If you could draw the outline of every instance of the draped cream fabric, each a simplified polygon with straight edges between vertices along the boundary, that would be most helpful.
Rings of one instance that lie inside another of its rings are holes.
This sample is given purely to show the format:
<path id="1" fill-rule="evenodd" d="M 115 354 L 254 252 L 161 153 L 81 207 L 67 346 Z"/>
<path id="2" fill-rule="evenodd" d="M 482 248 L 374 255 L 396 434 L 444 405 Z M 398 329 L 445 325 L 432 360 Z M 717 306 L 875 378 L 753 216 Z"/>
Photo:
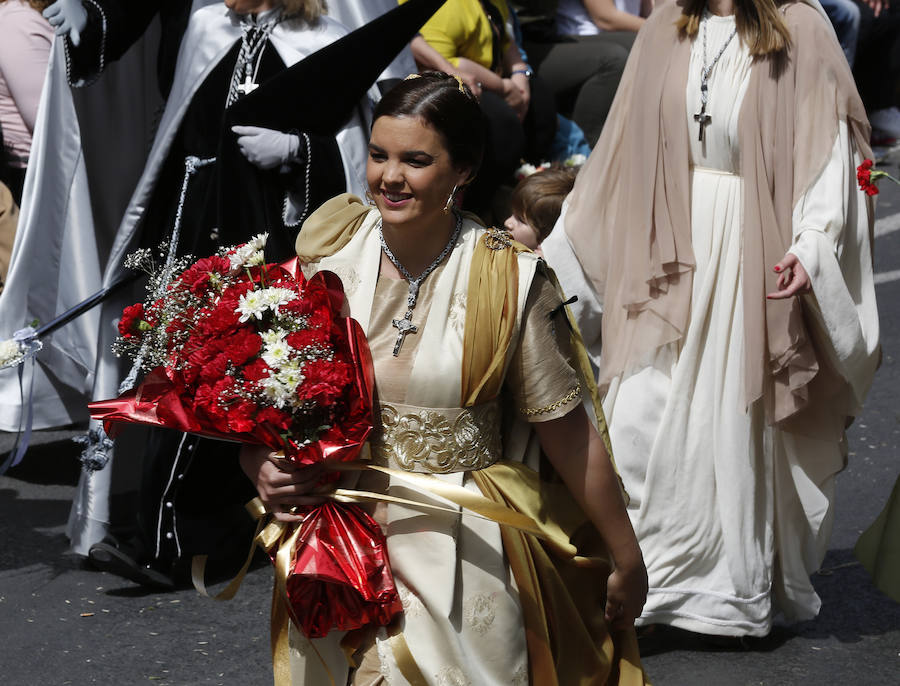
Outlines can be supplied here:
<path id="1" fill-rule="evenodd" d="M 505 423 L 503 461 L 485 469 L 439 476 L 534 516 L 554 541 L 546 548 L 526 537 L 510 539 L 498 525 L 464 514 L 436 515 L 393 504 L 377 506 L 375 516 L 385 526 L 392 563 L 405 608 L 400 635 L 382 631 L 364 659 L 355 684 L 471 683 L 476 684 L 595 684 L 644 682 L 633 634 L 611 640 L 602 621 L 602 609 L 591 613 L 585 629 L 577 630 L 578 608 L 594 608 L 587 600 L 593 597 L 601 609 L 609 561 L 595 534 L 582 544 L 584 517 L 560 485 L 541 484 L 535 471 L 522 465 L 523 458 L 536 465 L 535 447 L 522 413 Z M 306 270 L 330 269 L 342 277 L 352 312 L 368 332 L 376 368 L 377 394 L 384 407 L 412 409 L 461 407 L 461 398 L 472 398 L 477 409 L 500 391 L 493 369 L 518 379 L 511 397 L 520 411 L 535 405 L 558 405 L 546 418 L 561 416 L 581 402 L 579 396 L 558 404 L 580 381 L 552 340 L 563 333 L 552 326 L 549 315 L 561 303 L 556 290 L 544 276 L 536 277 L 538 258 L 523 252 L 509 262 L 510 247 L 495 251 L 485 247 L 486 231 L 468 218 L 451 257 L 424 282 L 413 317 L 420 331 L 407 337 L 398 359 L 390 354 L 396 334 L 388 322 L 405 310 L 406 284 L 378 277 L 381 254 L 375 223 L 378 215 L 344 196 L 324 205 L 303 228 L 297 251 L 316 260 Z M 494 308 L 499 301 L 506 335 L 481 327 L 491 340 L 466 380 L 461 373 L 473 308 Z M 322 661 L 293 633 L 295 683 L 309 683 Z M 427 497 L 390 478 L 366 474 L 357 487 L 427 501 Z M 473 269 L 491 271 L 494 259 L 505 265 L 495 276 L 496 290 L 473 306 Z M 320 649 L 339 684 L 347 674 L 338 650 Z M 539 359 L 552 372 L 533 378 L 523 375 L 521 369 Z M 584 603 L 566 599 L 573 587 Z M 517 559 L 511 574 L 507 558 Z M 325 258 L 321 251 L 337 250 Z"/>
<path id="2" fill-rule="evenodd" d="M 564 229 L 589 278 L 604 300 L 604 351 L 600 366 L 600 386 L 604 389 L 615 375 L 639 365 L 647 353 L 684 336 L 688 322 L 695 261 L 691 244 L 688 133 L 685 123 L 685 91 L 691 43 L 680 39 L 673 26 L 681 10 L 679 1 L 659 6 L 638 36 L 601 139 L 581 174 L 569 199 Z M 745 403 L 764 397 L 769 422 L 784 422 L 814 405 L 807 387 L 815 377 L 831 377 L 825 385 L 832 389 L 842 384 L 805 325 L 799 300 L 767 301 L 763 296 L 774 288 L 775 276 L 771 268 L 792 244 L 792 210 L 826 165 L 841 121 L 846 123 L 855 149 L 863 156 L 870 156 L 866 115 L 831 29 L 810 5 L 789 2 L 785 15 L 794 39 L 789 59 L 761 59 L 752 72 L 740 117 L 740 173 L 746 186 L 743 218 Z M 877 352 L 869 334 L 868 359 L 853 372 L 870 377 Z M 856 278 L 855 291 L 866 286 Z"/>
<path id="3" fill-rule="evenodd" d="M 429 683 L 462 678 L 484 685 L 527 683 L 527 659 L 519 599 L 505 563 L 498 525 L 466 515 L 433 514 L 390 503 L 375 513 L 385 527 L 392 564 L 404 604 L 403 639 L 419 669 L 428 676 Z M 379 400 L 423 407 L 459 407 L 463 327 L 454 323 L 453 305 L 466 297 L 470 262 L 480 228 L 470 220 L 466 220 L 458 243 L 441 269 L 430 276 L 413 315 L 419 333 L 408 336 L 400 355 L 408 355 L 409 383 L 399 389 L 393 380 L 378 388 Z M 346 290 L 351 313 L 373 337 L 376 379 L 381 375 L 382 363 L 395 364 L 391 351 L 394 337 L 371 329 L 389 318 L 376 308 L 391 307 L 387 314 L 395 318 L 405 310 L 405 289 L 388 288 L 396 297 L 377 295 L 381 250 L 375 223 L 379 215 L 372 210 L 350 240 L 336 253 L 317 262 L 312 268 L 332 270 L 351 286 Z M 410 683 L 391 637 L 383 633 L 377 644 L 381 667 L 392 685 Z M 390 480 L 381 489 L 392 495 L 430 501 L 428 497 L 411 492 L 406 485 Z M 436 476 L 446 482 L 478 490 L 462 472 Z M 536 259 L 524 273 L 522 293 L 527 294 Z M 516 310 L 520 316 L 524 306 L 524 295 Z M 318 216 L 325 216 L 330 209 L 326 204 Z M 517 334 L 521 323 L 518 315 L 515 324 Z M 370 488 L 363 481 L 359 488 Z"/>
<path id="4" fill-rule="evenodd" d="M 870 208 L 855 186 L 854 169 L 865 149 L 865 122 L 842 57 L 829 28 L 810 6 L 790 4 L 785 14 L 795 40 L 780 79 L 772 76 L 769 61 L 754 62 L 737 39 L 726 49 L 710 80 L 711 123 L 701 145 L 692 115 L 699 109 L 700 42 L 679 42 L 673 26 L 680 9 L 675 4 L 659 8 L 648 22 L 619 91 L 618 112 L 581 177 L 559 224 L 566 229 L 544 243 L 550 265 L 568 249 L 578 268 L 561 271 L 564 287 L 585 301 L 588 315 L 603 309 L 603 345 L 599 368 L 612 441 L 631 502 L 629 510 L 648 568 L 650 591 L 643 619 L 710 634 L 766 634 L 779 610 L 792 619 L 814 617 L 820 604 L 808 577 L 824 556 L 833 518 L 834 476 L 844 465 L 843 418 L 859 408 L 878 360 L 878 330 L 870 256 Z M 811 276 L 814 294 L 788 301 L 766 301 L 765 293 L 775 289 L 772 267 L 789 250 L 797 255 Z M 732 17 L 708 17 L 709 46 L 721 46 L 735 25 Z M 656 63 L 668 74 L 655 91 L 642 81 Z M 651 181 L 636 189 L 624 183 L 637 165 Z M 648 265 L 661 278 L 647 282 Z M 644 300 L 632 299 L 643 285 Z M 648 119 L 644 97 L 652 100 Z"/>

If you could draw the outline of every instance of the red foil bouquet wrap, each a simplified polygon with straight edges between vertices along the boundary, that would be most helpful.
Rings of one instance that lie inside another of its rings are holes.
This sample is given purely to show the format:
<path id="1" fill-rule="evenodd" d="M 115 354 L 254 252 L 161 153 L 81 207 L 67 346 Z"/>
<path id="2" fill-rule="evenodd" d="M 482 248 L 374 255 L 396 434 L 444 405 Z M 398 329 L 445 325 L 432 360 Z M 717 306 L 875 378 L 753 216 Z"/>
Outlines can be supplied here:
<path id="1" fill-rule="evenodd" d="M 345 298 L 340 278 L 330 272 L 320 272 L 306 280 L 295 258 L 280 265 L 263 263 L 264 235 L 251 242 L 193 262 L 186 258 L 161 270 L 154 269 L 148 252 L 137 253 L 129 263 L 150 272 L 150 300 L 126 308 L 120 321 L 117 351 L 129 354 L 146 374 L 141 384 L 115 399 L 90 403 L 91 417 L 101 420 L 109 433 L 117 422 L 148 424 L 222 439 L 259 444 L 283 451 L 287 460 L 307 465 L 329 460 L 347 462 L 356 460 L 372 428 L 373 370 L 367 343 L 358 322 L 343 314 Z M 303 521 L 278 535 L 278 546 L 291 545 L 291 550 L 268 549 L 273 559 L 290 553 L 290 563 L 275 566 L 287 575 L 276 586 L 284 588 L 290 617 L 307 637 L 322 637 L 333 628 L 344 630 L 387 624 L 402 610 L 391 573 L 385 540 L 378 524 L 358 505 L 331 502 L 302 509 Z M 323 481 L 337 481 L 338 472 L 326 472 Z"/>

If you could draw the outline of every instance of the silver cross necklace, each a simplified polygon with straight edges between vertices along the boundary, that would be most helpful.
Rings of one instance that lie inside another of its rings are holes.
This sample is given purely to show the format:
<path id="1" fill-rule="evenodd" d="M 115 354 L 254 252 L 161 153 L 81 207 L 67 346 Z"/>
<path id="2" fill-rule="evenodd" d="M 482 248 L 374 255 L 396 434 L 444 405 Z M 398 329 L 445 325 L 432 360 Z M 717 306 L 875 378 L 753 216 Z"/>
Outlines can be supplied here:
<path id="1" fill-rule="evenodd" d="M 736 34 L 737 28 L 732 31 L 710 64 L 707 67 L 707 31 L 708 19 L 705 15 L 702 21 L 702 60 L 701 83 L 700 89 L 701 95 L 701 110 L 693 115 L 694 120 L 698 123 L 699 132 L 698 136 L 698 140 L 702 142 L 704 138 L 705 127 L 710 123 L 712 118 L 706 111 L 709 97 L 708 92 L 708 84 L 711 73 L 714 67 L 721 57 Z"/>
<path id="2" fill-rule="evenodd" d="M 232 80 L 226 102 L 226 108 L 234 103 L 239 97 L 247 95 L 255 90 L 259 85 L 256 81 L 263 50 L 273 30 L 282 19 L 280 10 L 259 23 L 254 17 L 248 15 L 241 18 L 242 30 L 241 45 L 232 75 Z"/>
<path id="3" fill-rule="evenodd" d="M 385 241 L 381 219 L 378 220 L 378 231 L 383 252 L 402 275 L 409 282 L 409 290 L 407 300 L 407 309 L 403 319 L 392 319 L 392 325 L 398 329 L 397 339 L 393 349 L 393 356 L 397 358 L 406 335 L 417 332 L 417 327 L 412 324 L 411 318 L 417 299 L 420 287 L 425 278 L 446 258 L 456 243 L 462 227 L 462 216 L 459 212 L 455 212 L 456 222 L 454 230 L 447 244 L 441 252 L 425 269 L 418 277 L 413 278 L 406 268 L 398 261 Z"/>

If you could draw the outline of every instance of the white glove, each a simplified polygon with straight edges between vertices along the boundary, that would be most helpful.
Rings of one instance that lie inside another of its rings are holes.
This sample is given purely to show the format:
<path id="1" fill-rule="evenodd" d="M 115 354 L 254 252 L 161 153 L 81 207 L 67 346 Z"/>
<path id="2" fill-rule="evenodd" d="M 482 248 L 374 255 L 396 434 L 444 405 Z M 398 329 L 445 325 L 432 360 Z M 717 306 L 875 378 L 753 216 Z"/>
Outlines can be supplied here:
<path id="1" fill-rule="evenodd" d="M 251 126 L 233 126 L 232 131 L 238 135 L 237 142 L 241 152 L 249 162 L 261 169 L 266 170 L 284 166 L 299 160 L 303 157 L 300 136 L 270 129 Z"/>
<path id="2" fill-rule="evenodd" d="M 80 0 L 57 0 L 43 11 L 43 15 L 54 28 L 56 35 L 63 35 L 67 34 L 73 46 L 78 46 L 80 42 L 80 33 L 85 29 L 88 19 L 88 14 Z"/>

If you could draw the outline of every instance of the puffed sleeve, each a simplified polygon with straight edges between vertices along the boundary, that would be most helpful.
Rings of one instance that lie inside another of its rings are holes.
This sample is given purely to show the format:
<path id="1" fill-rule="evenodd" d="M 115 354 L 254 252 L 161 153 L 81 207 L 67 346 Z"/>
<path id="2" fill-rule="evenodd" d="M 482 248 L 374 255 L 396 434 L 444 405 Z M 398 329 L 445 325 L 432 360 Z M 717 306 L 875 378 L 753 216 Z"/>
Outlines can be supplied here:
<path id="1" fill-rule="evenodd" d="M 571 360 L 568 323 L 562 308 L 562 299 L 547 277 L 539 270 L 534 279 L 525 307 L 519 340 L 507 373 L 506 384 L 520 413 L 528 422 L 541 422 L 556 419 L 567 414 L 581 403 L 582 391 L 579 378 Z"/>

